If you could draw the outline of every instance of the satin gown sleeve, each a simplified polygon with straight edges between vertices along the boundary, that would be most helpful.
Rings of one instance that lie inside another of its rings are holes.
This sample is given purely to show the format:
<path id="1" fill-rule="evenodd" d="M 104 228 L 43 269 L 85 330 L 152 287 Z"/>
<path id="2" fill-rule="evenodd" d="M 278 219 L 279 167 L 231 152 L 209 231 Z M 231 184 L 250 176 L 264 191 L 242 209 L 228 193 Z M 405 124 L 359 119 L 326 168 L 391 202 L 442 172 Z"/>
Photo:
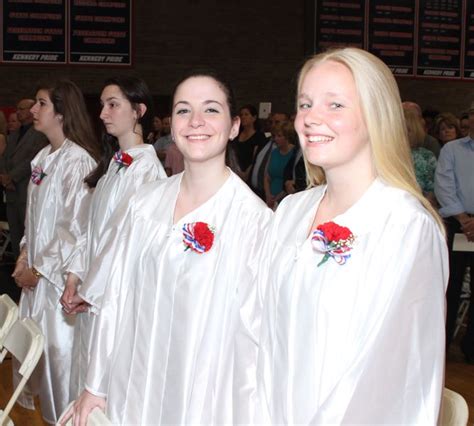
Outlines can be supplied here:
<path id="1" fill-rule="evenodd" d="M 84 183 L 84 179 L 95 165 L 91 157 L 83 157 L 78 161 L 65 168 L 66 172 L 63 176 L 63 183 L 60 189 L 61 194 L 57 194 L 62 200 L 63 205 L 57 210 L 56 229 L 56 238 L 52 239 L 39 251 L 35 255 L 33 263 L 36 269 L 52 283 L 62 289 L 66 275 L 70 272 L 78 274 L 84 267 L 80 248 L 85 242 L 91 192 Z"/>

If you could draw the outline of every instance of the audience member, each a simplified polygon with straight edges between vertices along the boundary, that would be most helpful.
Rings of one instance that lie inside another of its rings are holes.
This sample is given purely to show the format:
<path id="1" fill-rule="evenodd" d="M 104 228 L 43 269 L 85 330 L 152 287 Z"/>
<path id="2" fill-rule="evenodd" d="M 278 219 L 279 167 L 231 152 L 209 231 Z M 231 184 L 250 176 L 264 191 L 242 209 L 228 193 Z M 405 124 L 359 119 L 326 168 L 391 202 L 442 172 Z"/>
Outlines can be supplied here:
<path id="1" fill-rule="evenodd" d="M 279 202 L 286 196 L 286 192 L 284 188 L 284 171 L 293 153 L 296 136 L 293 125 L 289 122 L 284 122 L 274 125 L 272 132 L 272 138 L 275 144 L 275 148 L 271 151 L 264 182 L 265 198 L 268 207 L 274 209 Z"/>
<path id="2" fill-rule="evenodd" d="M 152 122 L 152 130 L 148 135 L 146 139 L 146 142 L 150 144 L 154 144 L 157 140 L 157 139 L 161 137 L 162 133 L 162 121 L 160 117 L 158 116 L 154 116 Z"/>
<path id="3" fill-rule="evenodd" d="M 430 135 L 434 137 L 435 137 L 434 132 L 434 127 L 436 118 L 440 113 L 439 111 L 431 107 L 426 107 L 422 112 L 422 118 L 425 124 L 425 131 Z"/>
<path id="4" fill-rule="evenodd" d="M 239 133 L 237 137 L 231 141 L 230 148 L 234 154 L 237 167 L 233 169 L 243 180 L 247 182 L 249 178 L 250 170 L 255 158 L 256 152 L 264 146 L 266 142 L 264 134 L 257 129 L 257 124 L 258 114 L 256 108 L 252 105 L 245 105 L 239 109 L 240 122 L 241 122 Z"/>
<path id="5" fill-rule="evenodd" d="M 468 241 L 474 242 L 474 141 L 474 101 L 469 111 L 470 134 L 463 138 L 450 142 L 442 147 L 435 175 L 435 194 L 441 206 L 440 213 L 444 218 L 448 233 L 448 241 L 450 272 L 449 283 L 447 294 L 446 342 L 448 348 L 453 338 L 462 288 L 466 267 L 470 266 L 471 301 L 468 316 L 468 324 L 466 332 L 461 343 L 461 347 L 468 363 L 474 364 L 474 300 L 472 295 L 474 290 L 474 253 L 453 251 L 453 243 L 455 234 L 463 234 Z"/>
<path id="6" fill-rule="evenodd" d="M 452 113 L 447 112 L 445 113 L 441 113 L 436 117 L 434 125 L 434 135 L 439 141 L 442 146 L 448 142 L 452 141 L 461 137 L 461 132 L 458 118 Z"/>
<path id="7" fill-rule="evenodd" d="M 0 176 L 2 184 L 5 189 L 7 215 L 10 231 L 12 251 L 16 258 L 19 254 L 19 244 L 24 232 L 27 192 L 28 183 L 31 175 L 31 167 L 30 163 L 39 150 L 48 144 L 47 138 L 33 127 L 33 117 L 30 110 L 34 103 L 32 99 L 21 99 L 17 105 L 17 116 L 21 126 L 18 130 L 10 134 L 7 139 L 7 146 L 4 153 L 4 158 L 2 174 Z"/>
<path id="8" fill-rule="evenodd" d="M 420 106 L 416 102 L 407 101 L 402 103 L 404 109 L 411 109 L 416 112 L 424 128 L 426 133 L 424 141 L 422 146 L 427 149 L 434 153 L 437 159 L 438 158 L 441 147 L 437 139 L 432 136 L 427 132 L 427 128 L 425 120 L 422 115 L 422 111 Z"/>
<path id="9" fill-rule="evenodd" d="M 165 164 L 167 153 L 167 151 L 173 142 L 172 137 L 169 130 L 170 118 L 169 116 L 165 116 L 162 120 L 162 125 L 161 136 L 155 141 L 154 146 L 156 152 L 162 164 Z"/>
<path id="10" fill-rule="evenodd" d="M 11 112 L 8 117 L 7 130 L 8 128 L 8 134 L 10 134 L 16 131 L 20 128 L 21 124 L 19 120 L 18 121 L 17 113 L 15 112 Z"/>
<path id="11" fill-rule="evenodd" d="M 405 109 L 404 112 L 408 138 L 409 144 L 410 144 L 416 179 L 424 195 L 433 203 L 435 203 L 434 192 L 434 177 L 437 163 L 436 158 L 433 153 L 422 146 L 425 136 L 425 131 L 417 114 L 413 109 Z"/>
<path id="12" fill-rule="evenodd" d="M 469 121 L 469 114 L 467 113 L 463 113 L 460 118 L 460 125 L 461 137 L 465 137 L 469 135 L 469 128 L 470 130 Z"/>
<path id="13" fill-rule="evenodd" d="M 180 173 L 184 170 L 184 159 L 175 142 L 169 145 L 165 161 L 165 170 L 168 176 L 171 176 Z"/>

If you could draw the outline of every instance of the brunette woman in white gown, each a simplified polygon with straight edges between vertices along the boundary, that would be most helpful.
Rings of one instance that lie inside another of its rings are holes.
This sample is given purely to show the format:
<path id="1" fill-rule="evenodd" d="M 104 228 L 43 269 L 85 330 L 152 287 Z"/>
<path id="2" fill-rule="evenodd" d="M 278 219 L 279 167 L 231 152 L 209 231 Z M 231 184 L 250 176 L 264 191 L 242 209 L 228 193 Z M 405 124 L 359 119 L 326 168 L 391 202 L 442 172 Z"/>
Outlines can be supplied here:
<path id="1" fill-rule="evenodd" d="M 102 109 L 100 117 L 104 124 L 104 154 L 97 168 L 86 180 L 89 187 L 95 188 L 89 213 L 87 243 L 84 252 L 84 260 L 85 270 L 79 279 L 84 280 L 89 266 L 96 255 L 104 229 L 122 200 L 128 200 L 143 184 L 165 178 L 166 174 L 152 146 L 144 143 L 142 121 L 152 113 L 152 98 L 146 83 L 140 78 L 123 76 L 108 79 L 105 83 L 101 96 Z M 83 312 L 76 318 L 70 390 L 70 400 L 77 398 L 83 389 L 89 359 L 91 335 L 96 312 Z M 76 287 L 72 284 L 66 287 L 61 302 L 68 313 L 77 310 Z M 101 291 L 101 289 L 89 288 L 90 292 Z"/>
<path id="2" fill-rule="evenodd" d="M 299 76 L 295 126 L 302 146 L 312 189 L 285 198 L 277 210 L 266 246 L 268 263 L 261 281 L 268 286 L 263 315 L 258 374 L 259 393 L 263 416 L 259 421 L 274 424 L 437 424 L 443 385 L 444 353 L 444 295 L 448 276 L 447 253 L 442 224 L 428 201 L 422 196 L 414 175 L 398 89 L 390 70 L 376 57 L 362 50 L 347 48 L 315 56 L 304 65 Z"/>
<path id="3" fill-rule="evenodd" d="M 126 203 L 121 205 L 124 219 L 109 227 L 99 260 L 93 264 L 84 287 L 105 281 L 105 293 L 101 301 L 87 299 L 101 307 L 94 329 L 91 359 L 86 382 L 86 390 L 75 404 L 73 424 L 84 425 L 89 411 L 95 406 L 106 407 L 106 413 L 115 424 L 205 424 L 250 423 L 254 414 L 256 390 L 256 367 L 258 324 L 255 320 L 256 281 L 260 250 L 271 212 L 225 164 L 225 153 L 228 141 L 236 136 L 239 128 L 239 119 L 234 113 L 233 95 L 228 85 L 212 73 L 199 71 L 182 80 L 174 92 L 172 118 L 172 135 L 185 160 L 185 171 L 168 179 L 147 185 Z"/>
<path id="4" fill-rule="evenodd" d="M 69 382 L 74 325 L 74 317 L 65 314 L 59 301 L 65 286 L 76 282 L 78 273 L 84 269 L 79 249 L 86 237 L 87 223 L 91 192 L 84 182 L 85 177 L 96 167 L 96 160 L 100 155 L 99 144 L 94 135 L 82 94 L 75 84 L 67 80 L 42 85 L 36 95 L 36 102 L 32 108 L 35 129 L 43 133 L 48 137 L 50 144 L 41 150 L 32 161 L 32 175 L 28 191 L 25 235 L 21 243 L 21 250 L 13 276 L 22 290 L 20 302 L 20 318 L 30 317 L 37 322 L 45 337 L 45 347 L 43 356 L 32 377 L 32 391 L 39 394 L 42 415 L 48 423 L 55 423 L 69 401 Z M 33 399 L 24 397 L 22 404 L 34 410 Z"/>

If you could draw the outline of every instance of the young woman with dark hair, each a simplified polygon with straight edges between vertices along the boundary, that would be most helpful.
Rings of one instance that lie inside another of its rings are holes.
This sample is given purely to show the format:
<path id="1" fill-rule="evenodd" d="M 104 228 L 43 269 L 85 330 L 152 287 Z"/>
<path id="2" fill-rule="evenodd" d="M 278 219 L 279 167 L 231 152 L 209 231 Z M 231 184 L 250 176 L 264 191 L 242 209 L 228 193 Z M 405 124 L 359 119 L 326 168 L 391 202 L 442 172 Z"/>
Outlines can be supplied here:
<path id="1" fill-rule="evenodd" d="M 88 267 L 96 256 L 104 230 L 120 202 L 129 199 L 143 184 L 166 177 L 164 170 L 156 155 L 153 145 L 144 144 L 142 122 L 147 113 L 151 111 L 151 97 L 145 82 L 139 78 L 122 76 L 106 80 L 101 96 L 102 109 L 100 117 L 104 125 L 104 154 L 98 168 L 85 180 L 89 185 L 96 187 L 92 200 L 88 224 L 87 240 L 82 249 L 84 269 L 79 277 L 83 282 L 86 278 Z M 97 312 L 84 312 L 76 319 L 70 390 L 71 394 L 70 399 L 75 399 L 83 389 L 90 349 L 90 339 Z M 84 311 L 85 305 L 79 305 L 80 300 L 76 295 L 77 291 L 75 283 L 71 283 L 65 287 L 61 301 L 66 312 L 73 313 Z M 86 300 L 96 297 L 94 286 L 81 293 Z"/>
<path id="2" fill-rule="evenodd" d="M 67 79 L 41 85 L 36 95 L 36 102 L 31 109 L 35 129 L 45 134 L 51 144 L 41 150 L 32 161 L 32 174 L 28 189 L 25 235 L 21 243 L 21 251 L 13 275 L 17 284 L 22 288 L 20 303 L 20 318 L 29 317 L 36 321 L 45 336 L 45 346 L 42 361 L 35 371 L 32 383 L 39 385 L 31 390 L 34 394 L 39 393 L 42 415 L 47 422 L 54 424 L 69 401 L 69 377 L 74 326 L 74 317 L 65 314 L 58 302 L 65 287 L 75 284 L 83 267 L 79 250 L 86 236 L 88 214 L 91 197 L 91 192 L 84 182 L 84 178 L 96 167 L 96 161 L 99 157 L 99 145 L 94 135 L 81 91 L 74 83 Z M 22 403 L 29 408 L 34 408 L 33 399 L 24 397 Z"/>
<path id="3" fill-rule="evenodd" d="M 259 263 L 259 253 L 271 212 L 225 164 L 227 141 L 237 135 L 240 119 L 233 115 L 233 95 L 229 86 L 214 73 L 200 71 L 191 73 L 179 82 L 174 93 L 172 116 L 172 135 L 184 157 L 185 171 L 166 180 L 147 185 L 121 207 L 123 217 L 109 227 L 98 262 L 92 266 L 89 285 L 99 283 L 104 287 L 104 297 L 89 302 L 101 306 L 94 332 L 91 358 L 86 383 L 86 389 L 65 418 L 74 414 L 74 425 L 83 425 L 90 410 L 96 406 L 104 407 L 113 424 L 247 424 L 252 422 L 254 413 L 255 379 L 258 321 L 254 321 L 255 298 L 260 296 L 254 283 Z"/>

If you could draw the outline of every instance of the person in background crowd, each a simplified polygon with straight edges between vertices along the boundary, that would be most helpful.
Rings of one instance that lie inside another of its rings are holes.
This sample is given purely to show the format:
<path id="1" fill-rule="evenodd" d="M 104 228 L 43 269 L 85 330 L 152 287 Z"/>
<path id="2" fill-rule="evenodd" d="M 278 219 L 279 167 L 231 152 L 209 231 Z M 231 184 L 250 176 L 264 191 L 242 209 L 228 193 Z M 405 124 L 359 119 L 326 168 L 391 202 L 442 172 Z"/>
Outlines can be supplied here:
<path id="1" fill-rule="evenodd" d="M 169 145 L 166 156 L 165 163 L 165 170 L 168 176 L 171 176 L 180 173 L 184 170 L 184 159 L 175 142 Z"/>
<path id="2" fill-rule="evenodd" d="M 270 133 L 269 136 L 264 146 L 259 148 L 256 153 L 254 162 L 250 171 L 250 179 L 249 184 L 252 189 L 261 199 L 265 201 L 265 193 L 264 184 L 267 167 L 271 152 L 275 145 Z M 287 113 L 277 112 L 272 113 L 267 121 L 272 126 L 289 120 Z M 269 127 L 269 133 L 271 131 L 273 127 Z"/>
<path id="3" fill-rule="evenodd" d="M 453 337 L 466 267 L 470 266 L 471 301 L 468 314 L 468 324 L 466 332 L 461 343 L 461 348 L 468 363 L 474 364 L 474 305 L 473 301 L 474 287 L 474 252 L 453 251 L 453 243 L 455 234 L 463 234 L 468 241 L 474 241 L 474 142 L 474 101 L 469 109 L 469 118 L 470 132 L 468 136 L 448 143 L 442 147 L 435 175 L 435 195 L 441 207 L 439 211 L 445 222 L 448 233 L 448 241 L 450 273 L 447 295 L 446 344 L 448 349 Z"/>
<path id="4" fill-rule="evenodd" d="M 17 116 L 21 126 L 18 130 L 8 135 L 7 142 L 7 146 L 4 153 L 4 160 L 0 176 L 1 182 L 5 190 L 7 215 L 10 231 L 12 251 L 15 258 L 19 256 L 19 245 L 24 233 L 27 193 L 27 189 L 31 174 L 31 161 L 40 150 L 48 144 L 47 137 L 33 128 L 33 116 L 30 111 L 30 109 L 36 101 L 29 99 L 21 99 L 17 105 Z"/>
<path id="5" fill-rule="evenodd" d="M 173 95 L 172 134 L 185 160 L 184 173 L 145 186 L 120 207 L 123 219 L 109 227 L 100 260 L 91 269 L 90 278 L 105 288 L 97 323 L 85 391 L 63 421 L 73 414 L 75 426 L 85 424 L 87 415 L 95 406 L 106 407 L 107 415 L 114 424 L 200 424 L 213 425 L 253 423 L 256 400 L 255 374 L 259 325 L 254 299 L 260 297 L 255 282 L 260 261 L 259 255 L 271 213 L 240 178 L 224 165 L 228 140 L 237 136 L 240 119 L 235 115 L 234 98 L 230 87 L 212 71 L 192 72 L 178 83 Z"/>
<path id="6" fill-rule="evenodd" d="M 345 48 L 326 52 L 309 59 L 300 71 L 297 94 L 298 111 L 295 124 L 305 158 L 311 189 L 285 197 L 276 211 L 265 246 L 259 284 L 266 291 L 260 337 L 260 351 L 257 375 L 262 417 L 258 423 L 275 424 L 335 425 L 348 424 L 437 424 L 444 384 L 444 292 L 448 277 L 447 254 L 441 219 L 419 189 L 413 169 L 397 84 L 389 68 L 378 58 L 364 50 Z"/>
<path id="7" fill-rule="evenodd" d="M 36 96 L 36 101 L 31 109 L 34 121 L 35 130 L 46 135 L 50 144 L 42 149 L 31 162 L 32 171 L 28 191 L 27 213 L 25 234 L 21 244 L 21 252 L 17 260 L 13 276 L 18 286 L 22 288 L 19 310 L 19 318 L 30 317 L 37 323 L 45 337 L 45 345 L 41 361 L 34 371 L 31 383 L 33 394 L 39 394 L 42 416 L 47 423 L 55 424 L 69 401 L 69 384 L 74 326 L 74 319 L 63 311 L 59 301 L 65 287 L 76 280 L 83 267 L 80 250 L 86 235 L 91 193 L 84 182 L 85 177 L 96 167 L 96 161 L 100 155 L 100 146 L 93 133 L 91 124 L 82 94 L 77 86 L 68 80 L 40 84 Z M 34 410 L 34 403 L 31 395 L 25 395 L 23 405 Z"/>
<path id="8" fill-rule="evenodd" d="M 20 130 L 19 129 L 21 125 L 20 121 L 18 120 L 17 113 L 15 112 L 9 113 L 7 126 L 8 132 L 8 134 L 10 134 L 18 130 Z"/>
<path id="9" fill-rule="evenodd" d="M 74 303 L 79 283 L 87 280 L 87 270 L 96 257 L 105 230 L 121 201 L 128 200 L 143 184 L 165 178 L 166 174 L 152 146 L 144 143 L 142 123 L 148 111 L 152 111 L 153 102 L 148 87 L 143 80 L 135 77 L 119 76 L 106 80 L 101 95 L 102 108 L 100 118 L 104 124 L 103 135 L 103 155 L 97 168 L 87 177 L 86 182 L 91 189 L 95 187 L 89 212 L 87 239 L 82 250 L 84 269 L 78 272 L 77 281 L 69 280 L 60 299 L 66 313 L 76 313 L 79 304 Z M 74 336 L 73 357 L 70 388 L 70 400 L 77 398 L 84 388 L 91 347 L 91 339 L 94 323 L 97 316 L 95 312 L 83 312 L 76 319 Z M 94 295 L 95 289 L 90 287 L 88 291 Z"/>
<path id="10" fill-rule="evenodd" d="M 4 114 L 3 111 L 0 111 L 0 156 L 2 156 L 6 148 L 7 127 L 7 122 Z"/>
<path id="11" fill-rule="evenodd" d="M 298 138 L 296 136 L 296 144 L 292 156 L 289 161 L 284 171 L 284 188 L 287 194 L 291 194 L 305 190 L 307 187 L 306 171 L 305 166 L 303 153 L 300 146 Z"/>
<path id="12" fill-rule="evenodd" d="M 293 153 L 296 141 L 296 136 L 293 125 L 289 122 L 285 122 L 274 125 L 272 132 L 272 138 L 275 144 L 275 148 L 271 151 L 264 182 L 265 196 L 267 206 L 273 209 L 287 194 L 284 188 L 284 171 Z"/>
<path id="13" fill-rule="evenodd" d="M 162 129 L 161 136 L 155 141 L 154 146 L 159 159 L 164 165 L 166 161 L 167 151 L 173 142 L 169 129 L 170 120 L 170 116 L 165 116 L 162 121 Z"/>
<path id="14" fill-rule="evenodd" d="M 152 130 L 148 135 L 146 139 L 146 143 L 153 144 L 157 141 L 156 140 L 160 138 L 162 134 L 162 121 L 160 117 L 158 116 L 154 116 L 152 122 Z"/>
<path id="15" fill-rule="evenodd" d="M 425 131 L 416 112 L 410 109 L 405 109 L 404 113 L 407 130 L 408 140 L 410 145 L 416 179 L 423 193 L 433 204 L 435 203 L 434 190 L 434 177 L 437 163 L 436 158 L 433 153 L 422 146 L 425 136 Z"/>
<path id="16" fill-rule="evenodd" d="M 442 146 L 448 142 L 452 141 L 461 137 L 461 132 L 458 118 L 453 114 L 448 112 L 446 113 L 441 113 L 436 117 L 434 125 L 434 135 L 439 141 Z"/>
<path id="17" fill-rule="evenodd" d="M 241 107 L 239 111 L 240 122 L 241 122 L 239 134 L 236 138 L 232 140 L 229 147 L 235 157 L 236 164 L 233 169 L 244 181 L 248 182 L 251 167 L 254 161 L 256 153 L 265 145 L 266 141 L 265 135 L 258 130 L 258 113 L 256 108 L 252 105 L 248 104 Z"/>
<path id="18" fill-rule="evenodd" d="M 470 130 L 469 121 L 469 114 L 467 113 L 463 113 L 460 117 L 460 125 L 461 137 L 465 137 L 469 135 L 469 128 Z"/>
<path id="19" fill-rule="evenodd" d="M 425 124 L 425 130 L 427 134 L 432 136 L 435 137 L 434 130 L 435 122 L 436 118 L 440 113 L 439 111 L 431 107 L 426 107 L 422 112 L 422 118 Z"/>
<path id="20" fill-rule="evenodd" d="M 402 103 L 403 109 L 410 109 L 416 112 L 421 122 L 426 134 L 422 146 L 435 154 L 436 158 L 438 158 L 441 147 L 437 139 L 430 135 L 427 131 L 427 126 L 425 120 L 422 115 L 422 111 L 420 106 L 416 102 L 406 101 Z"/>

